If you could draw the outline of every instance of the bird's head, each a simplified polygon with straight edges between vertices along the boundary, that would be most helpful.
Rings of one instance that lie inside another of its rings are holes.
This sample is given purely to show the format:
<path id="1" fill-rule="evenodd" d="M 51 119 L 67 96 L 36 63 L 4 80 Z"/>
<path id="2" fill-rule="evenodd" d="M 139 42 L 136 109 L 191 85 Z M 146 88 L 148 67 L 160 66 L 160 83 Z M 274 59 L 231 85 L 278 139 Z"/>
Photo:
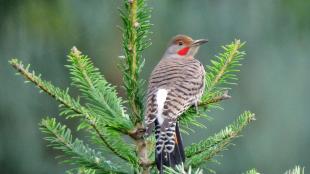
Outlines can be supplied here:
<path id="1" fill-rule="evenodd" d="M 190 37 L 185 35 L 178 35 L 174 37 L 173 37 L 165 53 L 165 56 L 163 57 L 170 58 L 178 58 L 193 59 L 198 50 L 200 46 L 201 45 L 207 42 L 207 40 L 205 39 L 194 40 Z"/>

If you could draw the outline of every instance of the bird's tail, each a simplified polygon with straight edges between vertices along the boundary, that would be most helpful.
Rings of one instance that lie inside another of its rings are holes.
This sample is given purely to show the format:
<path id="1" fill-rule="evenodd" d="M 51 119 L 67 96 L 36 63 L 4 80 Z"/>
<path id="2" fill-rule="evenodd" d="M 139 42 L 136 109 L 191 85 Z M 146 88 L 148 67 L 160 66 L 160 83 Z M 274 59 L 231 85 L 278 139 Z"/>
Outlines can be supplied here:
<path id="1" fill-rule="evenodd" d="M 160 153 L 155 152 L 155 161 L 160 174 L 163 174 L 164 167 L 163 166 L 171 167 L 174 168 L 175 166 L 185 162 L 185 156 L 182 139 L 180 133 L 178 124 L 177 122 L 175 129 L 175 139 L 174 137 L 175 145 L 173 151 L 170 153 L 165 150 L 165 147 L 163 147 Z M 156 120 L 154 125 L 158 124 Z"/>

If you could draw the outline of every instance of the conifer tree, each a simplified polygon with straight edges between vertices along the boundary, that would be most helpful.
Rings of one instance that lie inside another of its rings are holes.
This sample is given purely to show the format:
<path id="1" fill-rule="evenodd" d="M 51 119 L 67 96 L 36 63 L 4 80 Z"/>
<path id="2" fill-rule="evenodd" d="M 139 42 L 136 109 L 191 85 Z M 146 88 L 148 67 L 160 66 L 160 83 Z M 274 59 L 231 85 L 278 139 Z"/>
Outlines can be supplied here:
<path id="1" fill-rule="evenodd" d="M 126 97 L 121 98 L 113 85 L 108 82 L 88 56 L 81 53 L 76 47 L 72 48 L 68 56 L 68 62 L 66 66 L 69 70 L 72 83 L 70 87 L 80 90 L 80 96 L 71 96 L 69 88 L 62 89 L 55 86 L 30 69 L 30 65 L 25 66 L 19 59 L 13 59 L 9 62 L 26 81 L 32 83 L 42 92 L 47 94 L 59 102 L 59 115 L 68 119 L 79 118 L 79 123 L 77 130 L 88 132 L 90 138 L 91 146 L 79 139 L 72 136 L 71 131 L 67 126 L 58 122 L 56 118 L 50 117 L 44 118 L 39 125 L 41 130 L 45 135 L 45 140 L 49 141 L 49 146 L 62 152 L 61 160 L 65 163 L 72 165 L 72 169 L 68 170 L 67 173 L 103 174 L 108 173 L 118 174 L 127 173 L 156 173 L 156 168 L 154 162 L 154 137 L 144 138 L 143 112 L 144 114 L 144 80 L 140 78 L 144 63 L 143 51 L 152 44 L 149 37 L 151 25 L 150 18 L 151 8 L 147 6 L 145 0 L 124 0 L 123 7 L 119 10 L 123 25 L 120 29 L 123 36 L 123 41 L 122 45 L 124 57 L 120 65 L 123 77 L 123 86 L 126 92 Z M 210 64 L 206 66 L 206 88 L 199 106 L 199 112 L 194 108 L 190 108 L 182 115 L 180 120 L 183 131 L 188 131 L 193 126 L 206 127 L 196 120 L 202 118 L 209 118 L 208 114 L 211 110 L 220 108 L 221 101 L 230 98 L 228 92 L 231 86 L 236 83 L 238 71 L 245 53 L 242 49 L 244 42 L 236 40 L 231 43 L 223 46 L 222 52 L 212 59 Z M 245 110 L 235 121 L 214 135 L 186 147 L 186 163 L 173 169 L 168 167 L 165 172 L 170 174 L 185 173 L 203 174 L 203 170 L 198 167 L 204 168 L 208 163 L 213 161 L 215 156 L 230 146 L 232 142 L 248 124 L 255 120 L 254 113 Z M 287 173 L 291 174 L 303 173 L 303 169 L 297 167 Z M 245 173 L 254 174 L 259 173 L 254 169 Z M 107 153 L 113 154 L 113 158 L 106 158 Z"/>

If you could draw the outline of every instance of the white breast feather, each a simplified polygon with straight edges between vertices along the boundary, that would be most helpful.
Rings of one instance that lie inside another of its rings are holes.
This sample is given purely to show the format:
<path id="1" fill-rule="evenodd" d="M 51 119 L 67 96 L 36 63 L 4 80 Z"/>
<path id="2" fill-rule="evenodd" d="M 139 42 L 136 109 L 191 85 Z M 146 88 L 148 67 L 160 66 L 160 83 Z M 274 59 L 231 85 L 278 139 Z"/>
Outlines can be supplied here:
<path id="1" fill-rule="evenodd" d="M 168 92 L 166 89 L 158 89 L 157 93 L 156 94 L 157 111 L 156 117 L 160 125 L 163 123 L 164 119 L 162 115 L 164 104 L 165 103 Z"/>

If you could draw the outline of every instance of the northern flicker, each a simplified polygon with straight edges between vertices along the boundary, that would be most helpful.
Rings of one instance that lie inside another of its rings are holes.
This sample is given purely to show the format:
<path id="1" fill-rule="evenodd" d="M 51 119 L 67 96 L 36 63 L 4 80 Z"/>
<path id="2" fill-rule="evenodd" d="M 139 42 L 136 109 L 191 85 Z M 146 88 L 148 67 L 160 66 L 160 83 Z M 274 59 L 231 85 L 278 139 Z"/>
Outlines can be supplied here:
<path id="1" fill-rule="evenodd" d="M 208 41 L 204 39 L 196 40 L 184 35 L 176 35 L 171 41 L 161 60 L 160 61 L 152 72 L 149 81 L 147 100 L 145 121 L 146 127 L 146 135 L 150 135 L 155 127 L 155 136 L 156 140 L 155 159 L 158 170 L 163 174 L 163 165 L 172 167 L 185 161 L 185 155 L 177 121 L 179 116 L 191 106 L 197 106 L 198 103 L 203 93 L 205 85 L 204 81 L 205 73 L 203 65 L 196 59 L 194 57 L 201 45 Z"/>

